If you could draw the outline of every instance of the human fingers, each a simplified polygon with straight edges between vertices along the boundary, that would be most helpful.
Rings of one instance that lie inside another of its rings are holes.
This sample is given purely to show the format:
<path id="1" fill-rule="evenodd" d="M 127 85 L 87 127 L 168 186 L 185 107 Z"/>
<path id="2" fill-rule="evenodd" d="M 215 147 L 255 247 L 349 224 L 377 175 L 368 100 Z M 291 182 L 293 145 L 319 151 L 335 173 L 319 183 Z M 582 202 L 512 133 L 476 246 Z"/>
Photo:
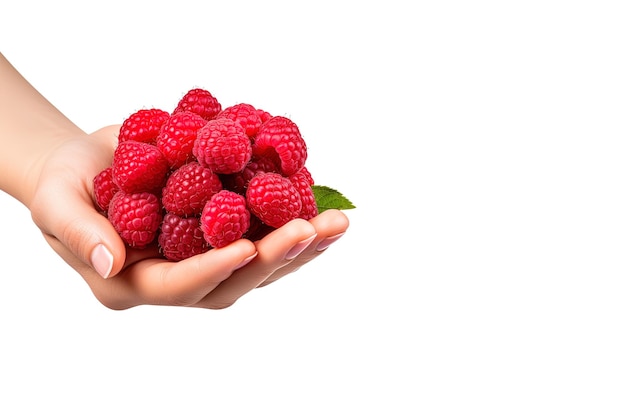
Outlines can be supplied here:
<path id="1" fill-rule="evenodd" d="M 103 278 L 107 278 L 121 269 L 125 261 L 125 245 L 109 221 L 94 209 L 90 201 L 87 201 L 79 195 L 66 193 L 62 204 L 49 204 L 47 210 L 37 210 L 37 218 L 36 222 L 45 233 L 56 238 L 83 262 L 92 268 Z"/>
<path id="2" fill-rule="evenodd" d="M 59 256 L 83 278 L 88 285 L 95 297 L 104 305 L 113 309 L 123 309 L 138 305 L 137 299 L 121 289 L 119 283 L 115 283 L 110 279 L 104 279 L 87 263 L 77 257 L 76 253 L 69 249 L 67 246 L 54 236 L 49 234 L 43 234 L 46 240 Z"/>
<path id="3" fill-rule="evenodd" d="M 255 243 L 258 254 L 248 265 L 236 271 L 227 279 L 222 282 L 202 300 L 198 302 L 198 306 L 206 308 L 216 309 L 229 307 L 245 294 L 257 287 L 278 269 L 288 264 L 312 243 L 316 237 L 315 228 L 307 221 L 300 219 L 296 219 L 277 229 Z"/>
<path id="4" fill-rule="evenodd" d="M 123 309 L 143 305 L 194 306 L 238 268 L 244 265 L 256 256 L 256 249 L 253 243 L 247 240 L 241 239 L 223 248 L 212 249 L 207 252 L 176 262 L 168 261 L 161 258 L 144 259 L 130 265 L 119 274 L 107 280 L 98 280 L 92 283 L 92 288 L 102 303 L 111 309 Z"/>
<path id="5" fill-rule="evenodd" d="M 349 226 L 349 218 L 340 210 L 331 209 L 323 212 L 309 221 L 316 231 L 316 235 L 315 240 L 290 262 L 277 270 L 263 282 L 258 287 L 265 286 L 295 271 L 305 264 L 320 256 L 329 246 L 341 238 L 346 232 Z"/>

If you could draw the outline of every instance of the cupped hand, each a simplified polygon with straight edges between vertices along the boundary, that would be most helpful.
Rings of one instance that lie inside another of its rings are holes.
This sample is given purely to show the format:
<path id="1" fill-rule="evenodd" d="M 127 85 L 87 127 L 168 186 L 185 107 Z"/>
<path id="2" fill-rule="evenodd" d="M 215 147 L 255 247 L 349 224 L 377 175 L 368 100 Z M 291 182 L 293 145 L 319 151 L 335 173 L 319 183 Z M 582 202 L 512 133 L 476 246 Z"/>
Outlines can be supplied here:
<path id="1" fill-rule="evenodd" d="M 252 289 L 269 284 L 290 273 L 316 258 L 332 243 L 345 233 L 349 225 L 348 219 L 342 211 L 328 210 L 308 221 L 296 219 L 255 242 L 241 239 L 223 248 L 217 249 L 177 262 L 169 261 L 160 256 L 156 245 L 140 250 L 127 248 L 107 219 L 95 209 L 93 198 L 93 177 L 111 164 L 113 152 L 117 143 L 118 125 L 106 127 L 88 135 L 80 135 L 65 141 L 50 151 L 38 165 L 38 178 L 29 207 L 33 219 L 52 248 L 74 269 L 83 277 L 97 299 L 108 308 L 119 310 L 141 305 L 189 306 L 212 309 L 227 308 Z"/>

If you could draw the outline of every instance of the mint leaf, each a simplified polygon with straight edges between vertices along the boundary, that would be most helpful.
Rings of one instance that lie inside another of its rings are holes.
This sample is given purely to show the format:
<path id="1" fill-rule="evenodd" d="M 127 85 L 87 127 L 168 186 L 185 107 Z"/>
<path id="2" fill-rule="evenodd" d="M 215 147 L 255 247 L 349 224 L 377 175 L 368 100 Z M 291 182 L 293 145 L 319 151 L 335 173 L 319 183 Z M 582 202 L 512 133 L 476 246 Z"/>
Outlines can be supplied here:
<path id="1" fill-rule="evenodd" d="M 334 209 L 343 210 L 356 208 L 351 201 L 338 191 L 328 186 L 314 185 L 312 187 L 319 213 L 329 209 Z"/>

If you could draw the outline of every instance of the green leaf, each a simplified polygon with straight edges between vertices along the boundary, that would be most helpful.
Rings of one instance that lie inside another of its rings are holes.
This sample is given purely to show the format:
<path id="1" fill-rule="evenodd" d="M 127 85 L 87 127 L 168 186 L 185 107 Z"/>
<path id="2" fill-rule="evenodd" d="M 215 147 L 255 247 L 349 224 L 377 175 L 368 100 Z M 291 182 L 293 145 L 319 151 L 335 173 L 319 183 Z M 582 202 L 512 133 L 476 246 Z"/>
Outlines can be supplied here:
<path id="1" fill-rule="evenodd" d="M 338 191 L 328 186 L 314 185 L 312 187 L 319 213 L 329 209 L 334 209 L 343 210 L 356 208 L 351 201 Z"/>

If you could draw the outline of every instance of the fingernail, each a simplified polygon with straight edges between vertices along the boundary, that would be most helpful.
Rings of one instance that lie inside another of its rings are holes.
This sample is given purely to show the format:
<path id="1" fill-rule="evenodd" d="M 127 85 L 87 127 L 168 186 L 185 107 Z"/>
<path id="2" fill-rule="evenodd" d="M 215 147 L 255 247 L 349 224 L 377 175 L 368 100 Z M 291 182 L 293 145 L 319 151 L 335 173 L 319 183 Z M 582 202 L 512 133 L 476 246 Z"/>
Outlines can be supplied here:
<path id="1" fill-rule="evenodd" d="M 99 275 L 101 275 L 104 279 L 108 278 L 113 266 L 113 261 L 114 261 L 112 253 L 102 244 L 98 244 L 93 250 L 90 257 L 91 261 L 93 267 Z"/>
<path id="2" fill-rule="evenodd" d="M 310 237 L 300 242 L 290 249 L 286 256 L 285 257 L 286 260 L 291 260 L 298 256 L 301 253 L 310 245 L 317 235 L 315 234 Z"/>
<path id="3" fill-rule="evenodd" d="M 235 270 L 243 267 L 249 263 L 251 261 L 257 256 L 258 252 L 255 252 L 254 254 L 246 258 L 239 264 L 234 268 Z"/>
<path id="4" fill-rule="evenodd" d="M 345 233 L 341 233 L 327 238 L 321 241 L 316 248 L 316 251 L 320 252 L 325 250 L 326 249 L 332 244 L 342 237 Z"/>

